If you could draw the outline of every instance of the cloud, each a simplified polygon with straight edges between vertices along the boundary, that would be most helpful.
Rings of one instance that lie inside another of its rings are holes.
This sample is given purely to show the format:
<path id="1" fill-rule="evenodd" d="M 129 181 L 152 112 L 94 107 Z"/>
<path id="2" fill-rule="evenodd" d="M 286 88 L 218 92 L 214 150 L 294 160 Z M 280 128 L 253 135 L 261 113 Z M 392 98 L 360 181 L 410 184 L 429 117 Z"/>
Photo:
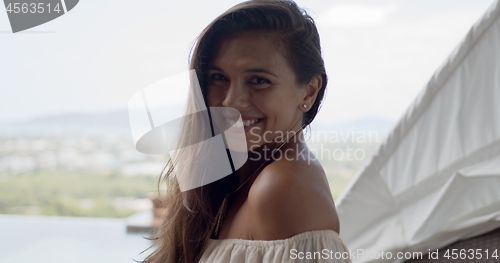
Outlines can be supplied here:
<path id="1" fill-rule="evenodd" d="M 355 3 L 344 3 L 342 4 L 335 4 L 329 7 L 325 12 L 321 13 L 317 19 L 318 24 L 325 26 L 342 27 L 368 27 L 384 25 L 386 22 L 389 15 L 395 12 L 398 8 L 396 4 L 382 5 L 371 5 Z"/>

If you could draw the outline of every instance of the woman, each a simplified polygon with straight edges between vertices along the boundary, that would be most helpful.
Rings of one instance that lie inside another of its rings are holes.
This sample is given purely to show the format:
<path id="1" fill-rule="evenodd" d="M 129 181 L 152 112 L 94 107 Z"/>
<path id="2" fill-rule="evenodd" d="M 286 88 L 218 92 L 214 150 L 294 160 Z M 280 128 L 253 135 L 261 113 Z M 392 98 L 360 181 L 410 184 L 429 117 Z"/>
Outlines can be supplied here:
<path id="1" fill-rule="evenodd" d="M 235 109 L 238 114 L 221 113 L 225 126 L 215 124 L 215 130 L 225 130 L 235 126 L 240 114 L 246 140 L 248 160 L 239 170 L 220 180 L 188 191 L 180 191 L 178 185 L 174 183 L 167 202 L 168 210 L 159 234 L 157 249 L 144 262 L 299 262 L 304 258 L 314 258 L 313 262 L 346 262 L 350 260 L 334 259 L 347 250 L 338 236 L 339 222 L 324 171 L 319 163 L 308 150 L 302 131 L 316 116 L 325 92 L 327 78 L 322 58 L 318 32 L 312 19 L 293 2 L 284 0 L 257 0 L 238 4 L 214 20 L 199 36 L 192 55 L 191 66 L 200 82 L 204 103 L 211 109 Z M 193 150 L 177 155 L 177 161 L 171 161 L 166 174 L 168 178 L 180 173 L 199 174 L 191 167 L 191 162 L 202 160 L 207 151 Z M 182 144 L 192 145 L 206 135 L 207 129 L 193 128 L 200 123 L 218 119 L 212 111 L 211 120 L 193 114 L 185 123 Z M 187 169 L 178 169 L 181 165 Z"/>

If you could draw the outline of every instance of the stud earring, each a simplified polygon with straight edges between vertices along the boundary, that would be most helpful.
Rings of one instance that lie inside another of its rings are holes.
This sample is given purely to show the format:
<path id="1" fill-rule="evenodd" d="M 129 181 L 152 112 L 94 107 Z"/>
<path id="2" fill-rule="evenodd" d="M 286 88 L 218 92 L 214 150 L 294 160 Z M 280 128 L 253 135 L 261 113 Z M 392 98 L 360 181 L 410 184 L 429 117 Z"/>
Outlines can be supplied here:
<path id="1" fill-rule="evenodd" d="M 302 104 L 303 108 L 307 108 L 307 104 L 303 104 L 303 106 Z"/>

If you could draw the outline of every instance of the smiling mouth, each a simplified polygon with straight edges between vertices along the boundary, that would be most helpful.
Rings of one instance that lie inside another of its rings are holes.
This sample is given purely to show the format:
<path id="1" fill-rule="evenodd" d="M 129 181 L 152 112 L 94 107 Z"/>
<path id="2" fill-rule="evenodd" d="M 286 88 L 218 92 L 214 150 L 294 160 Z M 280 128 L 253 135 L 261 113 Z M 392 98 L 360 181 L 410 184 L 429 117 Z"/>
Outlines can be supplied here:
<path id="1" fill-rule="evenodd" d="M 230 127 L 234 126 L 235 127 L 249 127 L 263 120 L 263 118 L 258 118 L 249 120 L 245 120 L 241 122 L 237 122 L 236 120 L 233 120 L 225 118 L 228 125 Z"/>

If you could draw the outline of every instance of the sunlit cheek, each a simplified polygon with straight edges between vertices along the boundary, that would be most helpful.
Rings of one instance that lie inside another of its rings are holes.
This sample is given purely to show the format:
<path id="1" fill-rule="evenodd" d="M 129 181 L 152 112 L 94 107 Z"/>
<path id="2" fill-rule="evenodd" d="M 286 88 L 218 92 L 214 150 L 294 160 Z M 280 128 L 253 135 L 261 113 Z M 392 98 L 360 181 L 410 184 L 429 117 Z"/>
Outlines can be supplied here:
<path id="1" fill-rule="evenodd" d="M 280 107 L 268 111 L 271 112 L 266 120 L 265 130 L 266 129 L 264 138 L 268 141 L 271 141 L 275 143 L 280 143 L 285 139 L 287 132 L 294 130 L 293 125 L 297 122 L 298 118 L 297 113 L 292 107 Z M 279 102 L 282 104 L 275 104 L 278 105 L 285 105 L 284 102 Z"/>

